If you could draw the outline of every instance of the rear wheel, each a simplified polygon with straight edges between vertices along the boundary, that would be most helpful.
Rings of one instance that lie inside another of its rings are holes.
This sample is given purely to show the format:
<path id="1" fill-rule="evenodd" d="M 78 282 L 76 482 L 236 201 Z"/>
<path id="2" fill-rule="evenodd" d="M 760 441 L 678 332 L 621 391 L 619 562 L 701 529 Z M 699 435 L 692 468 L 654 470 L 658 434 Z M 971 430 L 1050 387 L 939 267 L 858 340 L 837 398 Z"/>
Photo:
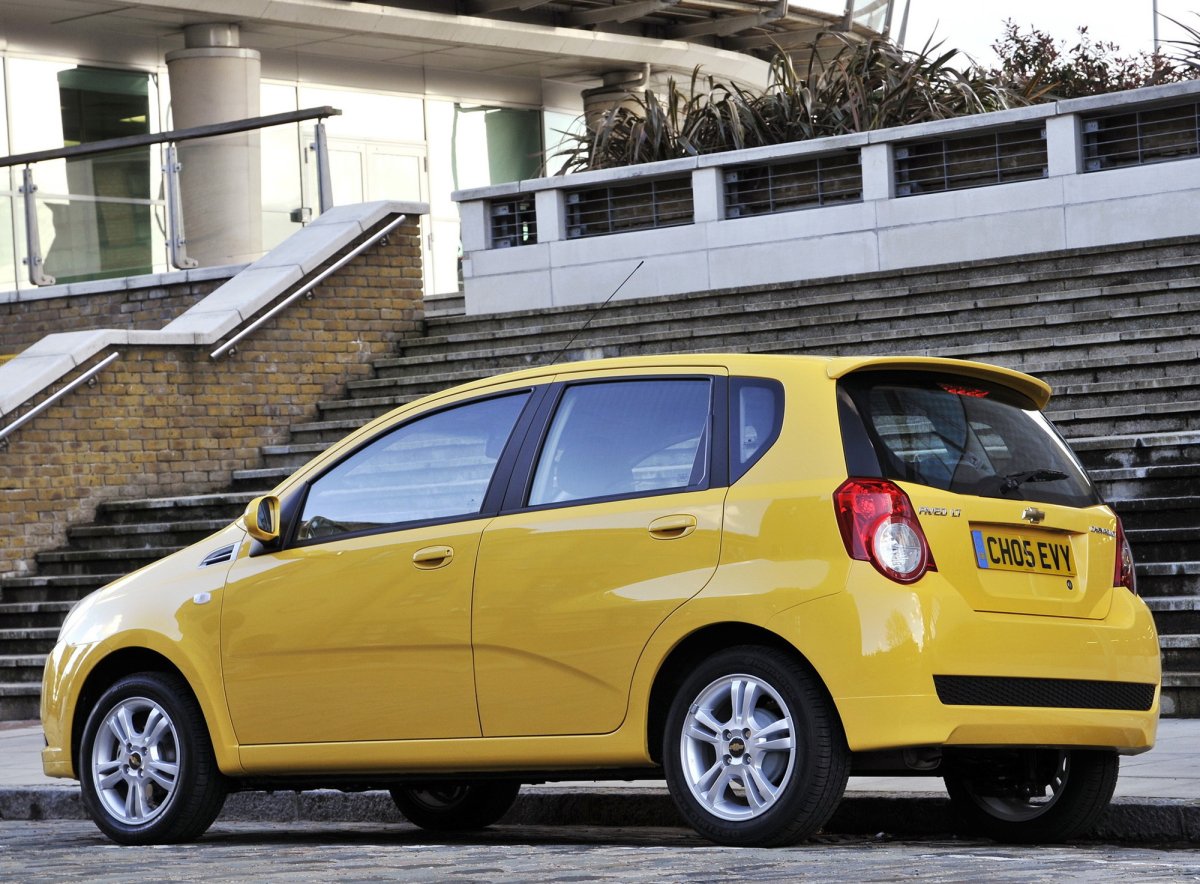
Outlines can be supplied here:
<path id="1" fill-rule="evenodd" d="M 681 814 L 701 834 L 720 844 L 766 846 L 790 844 L 815 834 L 834 812 L 847 782 L 849 754 L 837 714 L 814 673 L 799 660 L 771 648 L 744 646 L 726 650 L 708 659 L 680 686 L 668 715 L 663 748 L 663 761 L 669 790 Z"/>
<path id="2" fill-rule="evenodd" d="M 217 768 L 203 715 L 186 682 L 173 674 L 149 672 L 124 677 L 107 690 L 95 704 L 84 727 L 78 765 L 83 803 L 100 830 L 117 843 L 136 845 L 187 841 L 201 836 L 220 812 L 227 792 L 227 783 Z"/>
<path id="3" fill-rule="evenodd" d="M 412 823 L 423 828 L 436 831 L 467 831 L 486 827 L 499 820 L 514 804 L 520 788 L 520 782 L 483 780 L 466 782 L 439 782 L 408 785 L 391 789 L 391 795 L 400 812 Z"/>
<path id="4" fill-rule="evenodd" d="M 944 781 L 957 817 L 966 833 L 985 835 L 999 841 L 1022 843 L 1055 843 L 1078 837 L 1094 827 L 1110 802 L 1119 772 L 1119 758 L 1115 752 L 1088 750 L 1021 750 L 988 753 L 955 763 Z"/>

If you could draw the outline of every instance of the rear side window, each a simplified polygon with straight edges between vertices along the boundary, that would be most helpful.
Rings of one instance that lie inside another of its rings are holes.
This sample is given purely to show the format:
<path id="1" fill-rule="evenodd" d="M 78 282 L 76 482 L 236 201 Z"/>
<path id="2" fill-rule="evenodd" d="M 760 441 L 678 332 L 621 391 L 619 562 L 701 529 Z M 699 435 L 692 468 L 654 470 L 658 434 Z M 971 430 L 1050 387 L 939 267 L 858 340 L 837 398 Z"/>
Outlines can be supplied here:
<path id="1" fill-rule="evenodd" d="M 1101 502 L 1083 468 L 1049 421 L 1027 400 L 1007 388 L 952 376 L 868 372 L 842 379 L 841 388 L 852 399 L 862 428 L 844 427 L 844 432 L 865 432 L 876 455 L 881 476 L 966 494 L 1085 507 Z"/>
<path id="2" fill-rule="evenodd" d="M 730 384 L 731 400 L 730 421 L 731 446 L 730 451 L 731 470 L 730 481 L 736 481 L 752 467 L 778 438 L 783 414 L 783 387 L 778 381 L 755 378 L 732 378 Z"/>
<path id="3" fill-rule="evenodd" d="M 702 486 L 707 482 L 708 448 L 712 383 L 703 379 L 650 379 L 581 384 L 566 388 L 559 403 L 536 467 L 528 504 L 533 506 L 589 499 L 654 493 Z"/>

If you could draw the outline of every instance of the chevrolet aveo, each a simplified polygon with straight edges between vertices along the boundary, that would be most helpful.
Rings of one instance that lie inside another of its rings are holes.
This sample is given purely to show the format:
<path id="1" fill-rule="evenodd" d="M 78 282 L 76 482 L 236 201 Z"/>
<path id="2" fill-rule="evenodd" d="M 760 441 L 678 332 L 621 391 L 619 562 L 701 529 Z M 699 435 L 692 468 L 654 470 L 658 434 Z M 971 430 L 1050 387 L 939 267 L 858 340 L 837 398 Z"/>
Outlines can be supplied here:
<path id="1" fill-rule="evenodd" d="M 813 835 L 833 813 L 850 774 L 941 776 L 963 827 L 1004 840 L 1051 841 L 1075 837 L 1097 821 L 1113 793 L 1120 755 L 1149 750 L 1156 734 L 1160 675 L 1158 643 L 1120 523 L 1042 412 L 1051 389 L 1029 375 L 982 364 L 941 359 L 703 356 L 610 360 L 534 369 L 473 383 L 409 404 L 360 429 L 304 466 L 222 531 L 85 598 L 68 617 L 46 667 L 42 704 L 47 774 L 80 779 L 84 804 L 103 833 L 123 844 L 170 842 L 199 837 L 218 814 L 228 791 L 251 788 L 387 788 L 410 821 L 433 830 L 477 829 L 501 818 L 526 782 L 663 776 L 682 816 L 704 836 L 727 845 L 780 845 Z"/>

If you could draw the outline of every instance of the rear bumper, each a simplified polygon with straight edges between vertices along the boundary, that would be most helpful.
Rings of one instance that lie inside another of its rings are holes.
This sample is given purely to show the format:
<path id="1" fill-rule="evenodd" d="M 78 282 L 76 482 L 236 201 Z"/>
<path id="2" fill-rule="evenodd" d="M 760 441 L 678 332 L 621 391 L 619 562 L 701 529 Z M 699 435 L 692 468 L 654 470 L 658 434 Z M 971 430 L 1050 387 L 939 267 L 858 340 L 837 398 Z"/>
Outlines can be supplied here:
<path id="1" fill-rule="evenodd" d="M 1108 616 L 1101 620 L 975 612 L 939 573 L 930 573 L 914 586 L 902 587 L 883 578 L 868 564 L 855 562 L 850 570 L 846 591 L 784 612 L 772 620 L 771 628 L 793 641 L 821 676 L 839 712 L 851 750 L 860 751 L 933 746 L 1044 746 L 1112 749 L 1131 755 L 1152 748 L 1157 728 L 1161 676 L 1158 640 L 1150 613 L 1141 600 L 1124 590 L 1115 590 Z M 947 681 L 969 690 L 946 691 Z M 934 677 L 943 677 L 941 698 Z"/>

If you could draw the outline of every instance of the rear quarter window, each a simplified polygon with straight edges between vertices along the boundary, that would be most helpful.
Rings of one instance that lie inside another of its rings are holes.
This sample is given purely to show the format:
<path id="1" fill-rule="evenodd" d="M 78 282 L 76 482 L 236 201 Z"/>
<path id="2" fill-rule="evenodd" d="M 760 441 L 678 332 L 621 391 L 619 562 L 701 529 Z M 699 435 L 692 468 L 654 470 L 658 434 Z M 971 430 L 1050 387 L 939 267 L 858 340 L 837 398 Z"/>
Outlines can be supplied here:
<path id="1" fill-rule="evenodd" d="M 865 372 L 842 379 L 840 390 L 852 400 L 862 424 L 857 428 L 844 424 L 843 433 L 865 432 L 878 463 L 879 475 L 960 493 L 1083 507 L 1101 502 L 1088 476 L 1057 431 L 1033 404 L 1008 388 L 951 376 L 909 373 Z"/>

